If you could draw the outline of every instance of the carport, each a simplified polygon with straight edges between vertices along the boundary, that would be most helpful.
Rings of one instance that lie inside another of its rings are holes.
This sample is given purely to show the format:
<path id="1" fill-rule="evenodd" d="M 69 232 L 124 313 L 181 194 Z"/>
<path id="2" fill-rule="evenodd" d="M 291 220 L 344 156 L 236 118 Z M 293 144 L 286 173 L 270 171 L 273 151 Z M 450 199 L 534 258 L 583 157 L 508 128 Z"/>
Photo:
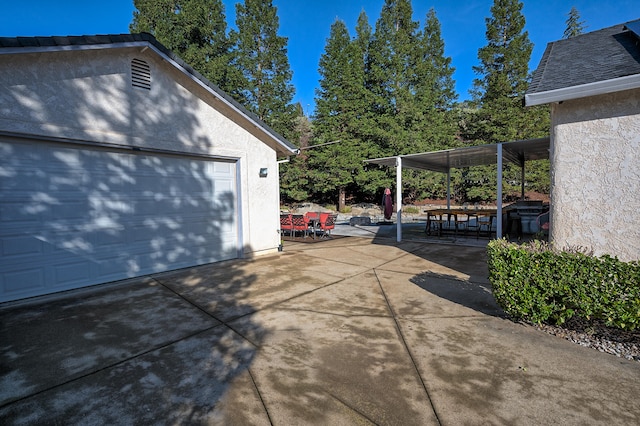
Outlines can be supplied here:
<path id="1" fill-rule="evenodd" d="M 549 159 L 550 137 L 544 138 L 532 139 L 465 147 L 421 153 L 395 156 L 365 160 L 365 162 L 391 167 L 396 166 L 396 187 L 397 241 L 402 241 L 402 168 L 447 173 L 447 208 L 450 208 L 450 185 L 451 169 L 493 164 L 497 164 L 497 203 L 498 217 L 502 217 L 502 188 L 503 160 L 519 165 L 521 169 L 521 192 L 524 199 L 525 162 L 532 160 Z M 496 238 L 502 238 L 502 221 L 498 220 L 496 226 Z"/>

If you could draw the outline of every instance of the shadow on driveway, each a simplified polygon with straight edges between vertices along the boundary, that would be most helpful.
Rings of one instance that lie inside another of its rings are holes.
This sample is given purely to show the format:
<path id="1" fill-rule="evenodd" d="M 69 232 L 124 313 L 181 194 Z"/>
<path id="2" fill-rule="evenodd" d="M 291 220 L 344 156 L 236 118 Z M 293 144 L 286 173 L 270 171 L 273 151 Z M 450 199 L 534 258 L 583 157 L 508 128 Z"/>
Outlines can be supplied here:
<path id="1" fill-rule="evenodd" d="M 26 303 L 0 310 L 0 418 L 4 424 L 40 423 L 75 424 L 124 424 L 164 422 L 169 423 L 200 423 L 229 411 L 241 422 L 252 423 L 251 411 L 237 400 L 225 403 L 228 386 L 235 381 L 252 381 L 247 372 L 255 355 L 256 347 L 225 325 L 225 318 L 253 312 L 255 308 L 243 304 L 241 293 L 255 283 L 256 275 L 245 271 L 243 262 L 227 262 L 224 268 L 225 276 L 234 278 L 220 282 L 214 268 L 201 267 L 69 293 L 37 304 Z M 225 293 L 223 298 L 210 298 L 212 293 Z"/>
<path id="2" fill-rule="evenodd" d="M 492 293 L 491 285 L 486 283 L 481 283 L 470 281 L 455 280 L 448 278 L 435 275 L 428 273 L 413 276 L 410 281 L 425 290 L 437 296 L 487 315 L 498 317 L 506 317 L 505 313 L 497 303 Z"/>

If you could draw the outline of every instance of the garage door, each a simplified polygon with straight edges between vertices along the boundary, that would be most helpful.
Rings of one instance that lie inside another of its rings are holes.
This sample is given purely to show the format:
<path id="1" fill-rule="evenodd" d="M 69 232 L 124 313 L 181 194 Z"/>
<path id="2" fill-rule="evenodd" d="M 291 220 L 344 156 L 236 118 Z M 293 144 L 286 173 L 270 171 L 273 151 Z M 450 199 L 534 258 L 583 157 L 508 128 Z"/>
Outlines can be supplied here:
<path id="1" fill-rule="evenodd" d="M 0 302 L 40 295 L 152 273 L 234 258 L 238 256 L 237 200 L 235 163 L 197 158 L 76 147 L 64 144 L 0 142 L 0 237 L 2 256 L 0 267 Z"/>

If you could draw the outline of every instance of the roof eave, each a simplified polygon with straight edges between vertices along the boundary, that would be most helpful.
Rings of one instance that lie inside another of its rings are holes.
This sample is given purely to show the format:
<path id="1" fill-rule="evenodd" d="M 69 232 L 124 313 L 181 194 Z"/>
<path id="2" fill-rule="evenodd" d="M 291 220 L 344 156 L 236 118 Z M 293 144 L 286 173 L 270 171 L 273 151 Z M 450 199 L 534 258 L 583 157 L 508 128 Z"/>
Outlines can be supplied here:
<path id="1" fill-rule="evenodd" d="M 525 106 L 534 106 L 582 98 L 640 88 L 640 74 L 636 74 L 614 79 L 590 83 L 581 85 L 562 88 L 534 93 L 525 94 Z"/>
<path id="2" fill-rule="evenodd" d="M 33 46 L 5 47 L 0 50 L 0 55 L 34 53 L 44 53 L 62 51 L 73 51 L 94 50 L 118 48 L 131 48 L 149 46 L 150 42 L 140 40 L 142 41 L 133 41 L 112 43 L 94 44 L 87 44 L 83 45 L 77 44 L 43 46 Z"/>

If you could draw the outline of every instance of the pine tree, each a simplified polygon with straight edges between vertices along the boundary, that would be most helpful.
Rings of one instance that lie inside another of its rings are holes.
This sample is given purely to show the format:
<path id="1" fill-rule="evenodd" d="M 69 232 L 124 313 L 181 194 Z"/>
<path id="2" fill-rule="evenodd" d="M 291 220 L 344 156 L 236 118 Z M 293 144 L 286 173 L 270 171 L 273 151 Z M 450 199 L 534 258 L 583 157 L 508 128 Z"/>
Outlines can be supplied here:
<path id="1" fill-rule="evenodd" d="M 450 111 L 456 100 L 451 61 L 444 53 L 444 42 L 441 37 L 440 24 L 433 9 L 427 14 L 423 30 L 419 29 L 419 23 L 412 20 L 411 2 L 407 0 L 387 0 L 384 5 L 372 39 L 368 67 L 368 86 L 373 95 L 372 116 L 374 123 L 371 139 L 377 143 L 383 156 L 423 152 L 451 147 L 455 142 L 456 129 Z M 403 172 L 404 197 L 421 198 L 440 191 L 444 184 L 443 176 L 407 170 Z M 394 178 L 390 173 L 385 186 L 392 186 Z"/>
<path id="2" fill-rule="evenodd" d="M 234 57 L 233 64 L 242 72 L 242 82 L 233 94 L 241 103 L 266 123 L 286 137 L 292 134 L 295 122 L 295 107 L 291 104 L 294 94 L 294 88 L 291 83 L 292 73 L 290 69 L 287 54 L 287 38 L 278 35 L 279 21 L 276 8 L 270 0 L 247 0 L 236 5 L 236 21 L 237 31 L 232 31 L 230 36 L 234 44 Z"/>
<path id="3" fill-rule="evenodd" d="M 385 0 L 380 16 L 376 23 L 370 49 L 368 69 L 368 86 L 373 95 L 373 111 L 377 120 L 377 134 L 373 136 L 387 155 L 410 153 L 409 129 L 413 128 L 418 114 L 412 92 L 413 74 L 416 58 L 416 37 L 419 24 L 412 20 L 412 8 L 409 0 Z"/>
<path id="4" fill-rule="evenodd" d="M 422 93 L 418 92 L 418 99 L 421 104 L 427 104 L 439 111 L 448 111 L 453 107 L 457 98 L 453 76 L 455 70 L 451 65 L 451 58 L 445 56 L 445 44 L 441 34 L 441 26 L 434 9 L 430 9 L 425 20 L 424 29 L 418 37 L 420 49 L 417 50 L 421 57 L 418 61 L 419 75 L 420 79 L 417 84 L 422 86 Z"/>
<path id="5" fill-rule="evenodd" d="M 441 26 L 434 9 L 430 9 L 426 16 L 423 30 L 418 33 L 417 40 L 414 81 L 414 101 L 417 106 L 420 115 L 412 138 L 414 142 L 411 146 L 412 152 L 422 152 L 446 149 L 455 146 L 456 122 L 452 109 L 457 98 L 453 77 L 454 69 L 451 65 L 451 58 L 445 56 L 444 41 L 441 36 Z M 407 192 L 405 196 L 415 199 L 430 198 L 437 194 L 446 193 L 446 178 L 442 173 L 422 172 L 406 172 L 404 179 L 406 186 L 412 192 Z"/>
<path id="6" fill-rule="evenodd" d="M 584 21 L 580 21 L 580 16 L 579 12 L 575 6 L 571 8 L 566 21 L 566 28 L 563 34 L 563 39 L 566 39 L 582 34 L 587 27 L 586 26 Z"/>
<path id="7" fill-rule="evenodd" d="M 523 106 L 522 100 L 529 83 L 529 73 L 528 66 L 533 46 L 528 37 L 528 33 L 524 31 L 525 19 L 521 12 L 522 4 L 519 0 L 495 0 L 491 10 L 491 17 L 486 19 L 487 28 L 486 33 L 488 44 L 478 50 L 480 65 L 472 67 L 480 77 L 474 81 L 472 93 L 475 103 L 480 109 L 470 117 L 471 138 L 480 143 L 503 142 L 531 137 L 528 133 L 527 114 Z"/>
<path id="8" fill-rule="evenodd" d="M 465 112 L 464 120 L 466 127 L 462 136 L 476 144 L 503 142 L 547 136 L 549 129 L 549 117 L 546 108 L 524 108 L 522 100 L 529 83 L 529 73 L 528 66 L 533 46 L 525 29 L 525 17 L 521 14 L 523 4 L 517 0 L 495 0 L 491 10 L 491 17 L 486 19 L 486 35 L 488 44 L 478 50 L 480 65 L 474 67 L 474 71 L 481 76 L 474 81 L 473 100 L 477 109 Z M 463 184 L 457 191 L 472 200 L 489 199 L 495 192 L 495 187 L 484 185 L 480 188 Z M 465 171 L 468 182 L 480 182 L 484 180 L 484 175 L 495 175 L 495 166 L 475 170 Z M 512 181 L 519 179 L 518 170 L 507 167 L 504 174 Z"/>
<path id="9" fill-rule="evenodd" d="M 362 154 L 360 132 L 358 128 L 359 117 L 367 106 L 363 103 L 364 79 L 363 56 L 356 41 L 352 41 L 345 23 L 338 19 L 332 24 L 329 37 L 319 62 L 320 86 L 317 90 L 314 126 L 318 144 L 340 140 L 337 143 L 312 149 L 309 154 L 310 168 L 313 172 L 316 192 L 336 195 L 339 210 L 345 208 L 347 190 L 353 186 L 357 175 L 362 173 L 364 167 Z"/>
<path id="10" fill-rule="evenodd" d="M 374 138 L 376 131 L 377 124 L 372 106 L 374 95 L 369 85 L 367 77 L 370 71 L 370 53 L 373 36 L 373 30 L 364 9 L 359 15 L 356 26 L 356 37 L 352 40 L 354 55 L 354 67 L 358 71 L 361 84 L 359 95 L 356 96 L 359 100 L 353 127 L 359 136 L 360 141 L 358 145 L 361 160 L 385 156 Z M 364 164 L 354 178 L 355 185 L 353 191 L 365 199 L 372 200 L 377 203 L 381 196 L 380 189 L 388 186 L 391 171 L 374 165 Z"/>
<path id="11" fill-rule="evenodd" d="M 517 99 L 523 96 L 528 86 L 528 64 L 533 47 L 528 36 L 528 32 L 524 31 L 525 19 L 521 12 L 523 5 L 519 0 L 495 0 L 491 10 L 491 17 L 486 19 L 486 35 L 488 44 L 478 50 L 478 56 L 481 64 L 473 67 L 474 71 L 482 77 L 474 81 L 474 98 L 483 103 L 504 99 Z"/>
<path id="12" fill-rule="evenodd" d="M 155 36 L 157 40 L 180 57 L 188 64 L 212 82 L 226 91 L 232 90 L 237 84 L 237 74 L 228 66 L 231 45 L 227 36 L 227 29 L 222 0 L 134 0 L 135 9 L 130 27 L 130 32 L 147 32 Z"/>
<path id="13" fill-rule="evenodd" d="M 417 36 L 417 44 L 414 50 L 416 55 L 412 87 L 414 95 L 414 102 L 417 106 L 420 116 L 416 123 L 415 131 L 419 134 L 418 142 L 413 147 L 413 152 L 419 152 L 449 148 L 454 145 L 455 126 L 451 111 L 456 101 L 455 84 L 453 78 L 454 69 L 451 65 L 451 58 L 445 56 L 444 47 L 444 42 L 441 35 L 440 23 L 437 18 L 435 10 L 431 9 L 426 16 L 424 28 Z"/>
<path id="14" fill-rule="evenodd" d="M 310 172 L 308 168 L 307 157 L 308 157 L 310 142 L 313 136 L 313 126 L 308 116 L 305 115 L 301 103 L 295 104 L 295 116 L 294 137 L 293 141 L 298 141 L 301 152 L 298 156 L 290 157 L 288 162 L 285 162 L 280 165 L 280 187 L 281 201 L 286 202 L 301 202 L 309 199 L 310 195 Z"/>

